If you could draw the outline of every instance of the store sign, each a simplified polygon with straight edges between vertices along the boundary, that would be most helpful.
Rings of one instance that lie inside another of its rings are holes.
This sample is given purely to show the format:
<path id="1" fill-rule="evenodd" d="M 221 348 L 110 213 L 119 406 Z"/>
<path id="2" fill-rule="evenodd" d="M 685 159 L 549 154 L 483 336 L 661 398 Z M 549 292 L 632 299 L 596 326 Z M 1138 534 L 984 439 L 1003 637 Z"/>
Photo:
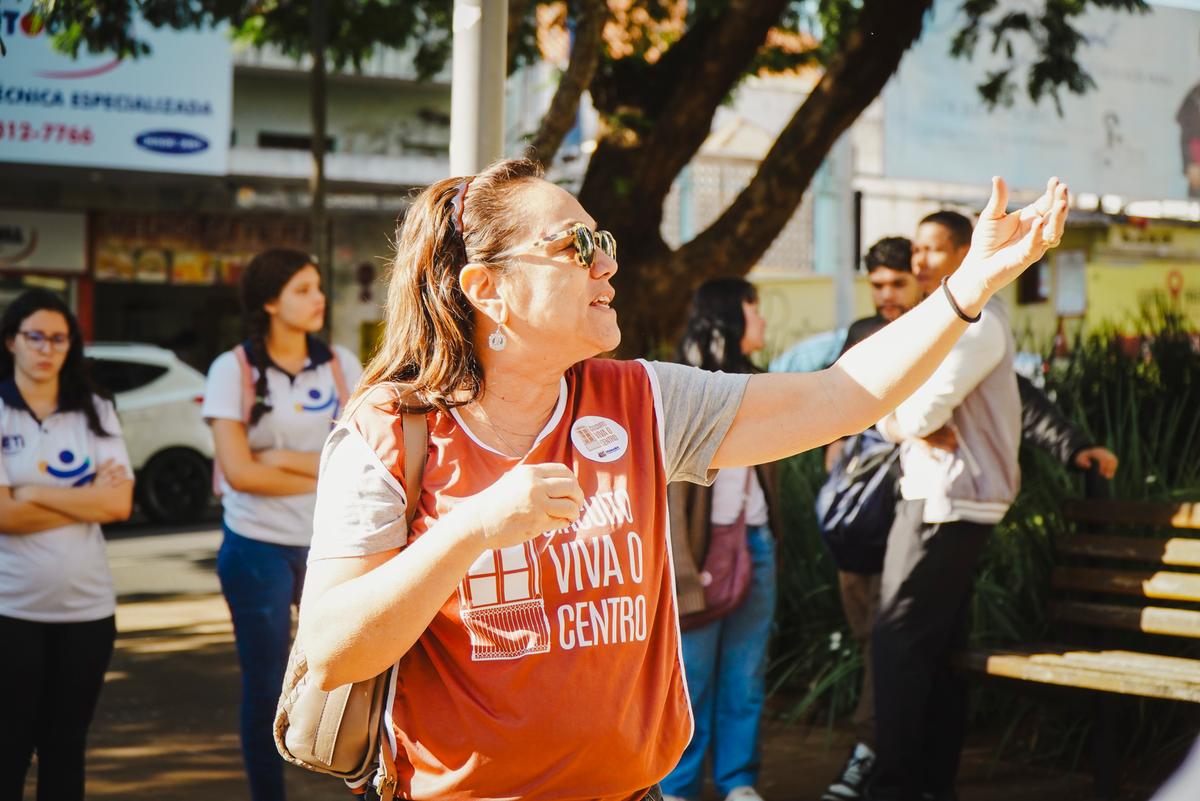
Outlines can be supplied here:
<path id="1" fill-rule="evenodd" d="M 1067 179 L 1074 193 L 1116 194 L 1127 200 L 1200 198 L 1200 13 L 1156 5 L 1146 15 L 1089 10 L 1072 21 L 1086 39 L 1079 49 L 1080 60 L 1097 85 L 1083 96 L 1061 90 L 1062 115 L 1048 96 L 1035 106 L 1023 91 L 1024 69 L 1035 60 L 1032 52 L 1017 52 L 1019 84 L 1013 107 L 987 110 L 976 88 L 992 71 L 1002 68 L 1004 53 L 992 54 L 989 35 L 984 33 L 971 61 L 951 58 L 951 40 L 962 27 L 961 0 L 937 0 L 917 45 L 906 54 L 884 93 L 884 170 L 886 177 L 971 184 L 986 190 L 992 175 L 1002 175 L 1018 189 L 1038 189 L 1053 174 Z"/>
<path id="2" fill-rule="evenodd" d="M 81 273 L 85 271 L 86 239 L 84 214 L 28 211 L 0 209 L 0 273 L 23 272 L 44 272 Z"/>
<path id="3" fill-rule="evenodd" d="M 0 162 L 10 162 L 221 175 L 227 173 L 232 87 L 231 45 L 224 29 L 181 32 L 154 29 L 138 17 L 134 23 L 135 35 L 149 44 L 152 54 L 135 59 L 119 59 L 110 54 L 90 54 L 82 48 L 77 59 L 56 52 L 51 45 L 51 33 L 31 10 L 31 0 L 0 0 L 0 35 L 8 50 L 0 70 Z"/>
<path id="4" fill-rule="evenodd" d="M 94 220 L 93 275 L 97 281 L 188 284 L 237 283 L 245 266 L 257 253 L 270 248 L 291 248 L 307 251 L 310 240 L 310 227 L 306 218 L 263 216 L 116 214 L 96 214 Z"/>

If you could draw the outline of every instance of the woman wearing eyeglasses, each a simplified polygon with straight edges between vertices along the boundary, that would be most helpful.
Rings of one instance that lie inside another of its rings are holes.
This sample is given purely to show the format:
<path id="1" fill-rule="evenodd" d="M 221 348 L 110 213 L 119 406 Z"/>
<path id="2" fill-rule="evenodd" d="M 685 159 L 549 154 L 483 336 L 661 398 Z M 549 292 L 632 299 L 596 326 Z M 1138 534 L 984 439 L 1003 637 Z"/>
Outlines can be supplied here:
<path id="1" fill-rule="evenodd" d="M 662 796 L 656 784 L 677 762 L 692 733 L 671 574 L 666 486 L 669 481 L 711 482 L 714 470 L 776 460 L 870 426 L 924 381 L 991 295 L 1058 241 L 1066 215 L 1066 188 L 1054 183 L 1037 203 L 1014 215 L 1004 214 L 1004 185 L 998 182 L 968 260 L 944 290 L 822 372 L 809 374 L 722 374 L 673 364 L 595 359 L 620 341 L 610 279 L 618 269 L 616 244 L 568 192 L 544 180 L 533 163 L 504 160 L 475 176 L 438 181 L 415 199 L 399 229 L 382 346 L 366 370 L 358 395 L 324 447 L 299 635 L 314 679 L 327 689 L 371 677 L 399 664 L 387 710 L 388 756 L 378 784 L 382 795 L 416 799 L 581 798 L 628 801 Z M 401 410 L 423 410 L 429 433 L 416 518 L 407 526 Z"/>
<path id="2" fill-rule="evenodd" d="M 0 739 L 0 800 L 19 801 L 33 753 L 38 757 L 38 799 L 83 799 L 85 739 L 112 651 L 115 635 L 115 596 L 100 525 L 127 519 L 131 510 L 133 485 L 131 468 L 113 404 L 94 387 L 88 377 L 77 322 L 64 302 L 55 294 L 41 289 L 23 293 L 6 309 L 0 323 L 4 347 L 0 355 L 0 638 L 5 656 L 0 660 L 0 686 L 6 689 Z"/>

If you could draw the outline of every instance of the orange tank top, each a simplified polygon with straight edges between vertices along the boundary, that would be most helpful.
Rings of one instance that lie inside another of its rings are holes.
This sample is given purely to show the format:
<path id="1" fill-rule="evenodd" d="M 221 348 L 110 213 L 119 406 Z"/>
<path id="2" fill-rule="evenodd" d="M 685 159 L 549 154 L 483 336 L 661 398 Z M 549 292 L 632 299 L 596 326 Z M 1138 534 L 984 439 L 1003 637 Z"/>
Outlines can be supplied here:
<path id="1" fill-rule="evenodd" d="M 516 464 L 560 462 L 574 469 L 587 503 L 579 521 L 568 528 L 541 534 L 522 545 L 483 553 L 402 661 L 389 707 L 401 796 L 413 799 L 586 799 L 634 801 L 674 767 L 691 736 L 692 722 L 682 667 L 669 542 L 665 463 L 659 420 L 661 406 L 645 363 L 590 359 L 575 366 L 564 376 L 558 405 L 538 441 L 523 459 L 509 458 L 475 441 L 456 415 L 437 412 L 428 415 L 429 449 L 419 508 L 408 537 L 436 536 L 436 520 L 461 500 L 483 491 Z M 399 482 L 404 478 L 400 418 L 379 407 L 364 403 L 349 421 Z"/>

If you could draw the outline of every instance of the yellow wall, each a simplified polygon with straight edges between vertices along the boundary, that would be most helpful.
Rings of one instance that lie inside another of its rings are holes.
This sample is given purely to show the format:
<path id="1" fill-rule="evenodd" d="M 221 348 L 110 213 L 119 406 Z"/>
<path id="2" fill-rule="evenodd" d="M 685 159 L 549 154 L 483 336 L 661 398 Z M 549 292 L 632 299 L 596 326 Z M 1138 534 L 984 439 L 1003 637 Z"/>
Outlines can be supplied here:
<path id="1" fill-rule="evenodd" d="M 754 282 L 759 292 L 761 309 L 767 320 L 767 353 L 774 356 L 804 337 L 836 328 L 835 291 L 831 276 L 767 276 L 751 275 L 750 279 Z M 855 277 L 855 319 L 872 314 L 873 310 L 869 294 L 869 286 L 865 277 Z"/>

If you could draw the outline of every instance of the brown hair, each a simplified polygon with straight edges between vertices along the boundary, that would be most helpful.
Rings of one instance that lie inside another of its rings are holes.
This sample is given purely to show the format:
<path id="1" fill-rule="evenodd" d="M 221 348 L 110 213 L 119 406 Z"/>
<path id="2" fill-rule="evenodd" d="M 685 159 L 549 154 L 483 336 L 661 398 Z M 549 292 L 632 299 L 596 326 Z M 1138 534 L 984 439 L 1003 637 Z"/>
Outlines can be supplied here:
<path id="1" fill-rule="evenodd" d="M 501 160 L 474 177 L 451 178 L 430 185 L 416 197 L 397 230 L 396 253 L 391 267 L 382 342 L 365 369 L 356 395 L 383 381 L 411 384 L 422 404 L 444 410 L 471 402 L 482 390 L 483 374 L 474 350 L 474 310 L 459 283 L 459 273 L 467 263 L 482 263 L 502 272 L 505 266 L 491 262 L 495 256 L 511 246 L 522 226 L 520 216 L 512 212 L 516 185 L 542 177 L 542 167 L 533 161 Z M 457 227 L 452 203 L 465 180 L 470 180 L 465 197 L 461 233 Z"/>
<path id="2" fill-rule="evenodd" d="M 278 299 L 283 290 L 296 274 L 306 267 L 316 265 L 316 259 L 311 255 L 300 251 L 280 248 L 267 250 L 258 254 L 251 260 L 242 274 L 240 287 L 245 324 L 249 340 L 246 347 L 248 361 L 259 371 L 255 386 L 255 400 L 248 423 L 252 426 L 258 423 L 262 416 L 270 411 L 267 369 L 269 360 L 266 345 L 266 337 L 270 330 L 270 316 L 265 308 L 266 304 Z"/>

